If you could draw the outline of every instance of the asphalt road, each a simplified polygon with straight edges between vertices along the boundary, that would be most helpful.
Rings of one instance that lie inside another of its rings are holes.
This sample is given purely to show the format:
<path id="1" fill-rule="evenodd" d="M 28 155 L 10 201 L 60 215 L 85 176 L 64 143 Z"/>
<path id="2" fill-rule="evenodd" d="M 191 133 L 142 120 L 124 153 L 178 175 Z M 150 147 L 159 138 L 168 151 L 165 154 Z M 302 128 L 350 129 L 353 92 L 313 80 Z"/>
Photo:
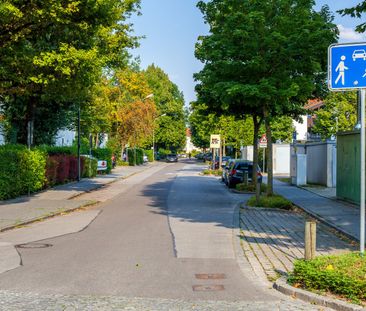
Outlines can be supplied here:
<path id="1" fill-rule="evenodd" d="M 275 305 L 283 305 L 288 299 L 262 284 L 250 273 L 244 274 L 237 262 L 233 244 L 233 220 L 235 207 L 239 201 L 239 196 L 229 192 L 220 184 L 217 178 L 199 176 L 200 167 L 187 161 L 183 163 L 163 165 L 128 178 L 121 185 L 121 193 L 96 208 L 102 211 L 83 231 L 41 241 L 51 247 L 41 248 L 18 248 L 23 266 L 0 275 L 1 300 L 3 304 L 14 302 L 14 293 L 18 293 L 17 299 L 25 298 L 35 294 L 39 297 L 49 297 L 40 303 L 46 304 L 53 297 L 69 296 L 76 297 L 88 297 L 87 302 L 102 296 L 114 297 L 156 299 L 178 299 L 182 301 L 226 301 L 230 303 L 240 302 L 252 307 L 257 304 L 257 309 L 272 310 Z M 298 305 L 293 310 L 314 310 L 297 301 Z M 289 306 L 283 310 L 292 310 Z M 221 306 L 216 310 L 223 310 Z"/>

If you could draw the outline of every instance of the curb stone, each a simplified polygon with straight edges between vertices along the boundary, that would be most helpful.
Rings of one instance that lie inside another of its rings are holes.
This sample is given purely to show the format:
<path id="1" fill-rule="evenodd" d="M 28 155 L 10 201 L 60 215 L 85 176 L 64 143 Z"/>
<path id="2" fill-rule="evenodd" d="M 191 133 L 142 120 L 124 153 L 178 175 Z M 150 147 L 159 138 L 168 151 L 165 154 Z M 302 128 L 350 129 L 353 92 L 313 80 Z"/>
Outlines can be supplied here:
<path id="1" fill-rule="evenodd" d="M 309 303 L 331 308 L 335 310 L 344 311 L 361 311 L 361 310 L 365 311 L 366 309 L 360 306 L 339 300 L 324 296 L 319 295 L 302 289 L 296 288 L 286 283 L 287 280 L 286 277 L 282 277 L 273 283 L 273 288 L 286 295 L 294 297 Z"/>

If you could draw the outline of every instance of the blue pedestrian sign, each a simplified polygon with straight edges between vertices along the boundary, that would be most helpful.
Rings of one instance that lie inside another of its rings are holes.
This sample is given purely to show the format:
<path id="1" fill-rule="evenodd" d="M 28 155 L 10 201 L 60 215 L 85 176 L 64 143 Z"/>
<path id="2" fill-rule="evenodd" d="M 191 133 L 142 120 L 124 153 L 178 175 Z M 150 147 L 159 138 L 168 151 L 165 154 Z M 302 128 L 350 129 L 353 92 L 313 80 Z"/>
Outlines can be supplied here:
<path id="1" fill-rule="evenodd" d="M 337 44 L 329 46 L 328 55 L 328 84 L 330 90 L 336 90 L 357 89 L 366 88 L 366 43 L 353 43 L 349 44 Z"/>

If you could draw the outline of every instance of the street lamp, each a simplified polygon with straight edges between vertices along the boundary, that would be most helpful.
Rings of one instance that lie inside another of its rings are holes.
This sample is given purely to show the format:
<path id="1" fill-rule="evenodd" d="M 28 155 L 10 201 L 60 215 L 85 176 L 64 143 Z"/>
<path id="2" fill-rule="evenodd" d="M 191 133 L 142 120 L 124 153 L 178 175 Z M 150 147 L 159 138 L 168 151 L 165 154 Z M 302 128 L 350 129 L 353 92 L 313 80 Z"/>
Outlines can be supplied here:
<path id="1" fill-rule="evenodd" d="M 155 160 L 155 120 L 156 120 L 161 117 L 164 116 L 166 116 L 166 113 L 165 113 L 161 115 L 156 117 L 155 119 L 154 117 L 153 130 L 153 163 Z"/>

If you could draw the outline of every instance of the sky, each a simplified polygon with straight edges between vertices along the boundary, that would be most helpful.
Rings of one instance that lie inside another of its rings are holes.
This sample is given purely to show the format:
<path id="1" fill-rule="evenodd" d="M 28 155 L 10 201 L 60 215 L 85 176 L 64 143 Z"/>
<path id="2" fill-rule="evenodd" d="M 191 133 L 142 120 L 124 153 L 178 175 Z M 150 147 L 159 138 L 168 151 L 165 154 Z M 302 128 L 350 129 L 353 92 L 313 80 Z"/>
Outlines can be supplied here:
<path id="1" fill-rule="evenodd" d="M 138 36 L 145 36 L 145 38 L 140 40 L 140 47 L 131 51 L 132 55 L 140 58 L 142 70 L 153 63 L 163 69 L 184 94 L 186 105 L 195 100 L 196 96 L 194 91 L 195 83 L 193 78 L 193 74 L 200 71 L 203 66 L 194 56 L 194 49 L 198 36 L 208 34 L 208 26 L 204 24 L 203 18 L 201 13 L 196 7 L 197 0 L 141 0 L 141 16 L 133 16 L 131 20 L 134 30 L 134 34 Z M 328 5 L 335 16 L 334 22 L 337 24 L 340 31 L 340 42 L 355 42 L 366 41 L 366 35 L 356 33 L 354 30 L 355 26 L 360 23 L 359 19 L 347 17 L 341 17 L 336 11 L 343 8 L 353 6 L 362 0 L 316 0 L 316 9 L 320 9 L 321 6 Z"/>

